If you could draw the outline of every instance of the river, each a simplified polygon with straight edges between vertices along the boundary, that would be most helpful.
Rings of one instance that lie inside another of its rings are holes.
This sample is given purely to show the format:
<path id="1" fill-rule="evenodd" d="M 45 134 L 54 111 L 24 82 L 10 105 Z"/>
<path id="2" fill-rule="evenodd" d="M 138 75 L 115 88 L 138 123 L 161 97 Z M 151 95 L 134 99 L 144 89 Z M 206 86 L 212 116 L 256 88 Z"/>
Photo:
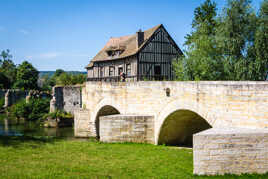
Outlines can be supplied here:
<path id="1" fill-rule="evenodd" d="M 47 136 L 51 137 L 70 138 L 74 138 L 74 131 L 72 127 L 56 128 L 47 128 L 40 126 L 40 124 L 33 122 L 27 122 L 19 124 L 13 119 L 8 119 L 4 114 L 0 114 L 0 136 L 30 136 L 34 137 L 35 136 Z"/>

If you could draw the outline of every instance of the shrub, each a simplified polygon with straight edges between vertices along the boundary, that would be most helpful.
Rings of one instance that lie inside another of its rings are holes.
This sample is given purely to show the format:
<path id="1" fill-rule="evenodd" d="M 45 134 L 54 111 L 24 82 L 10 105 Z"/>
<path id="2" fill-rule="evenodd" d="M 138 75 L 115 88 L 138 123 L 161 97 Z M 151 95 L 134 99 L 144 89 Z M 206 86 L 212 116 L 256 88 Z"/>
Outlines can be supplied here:
<path id="1" fill-rule="evenodd" d="M 70 113 L 60 110 L 56 110 L 55 112 L 49 113 L 45 115 L 44 114 L 44 118 L 50 117 L 50 118 L 54 119 L 58 118 L 59 119 L 67 119 L 65 118 L 72 119 L 73 117 L 74 116 Z"/>
<path id="2" fill-rule="evenodd" d="M 17 118 L 17 119 L 22 118 L 23 118 L 28 121 L 34 121 L 42 119 L 44 115 L 48 113 L 49 111 L 49 99 L 42 99 L 36 98 L 38 99 L 30 99 L 28 103 L 27 104 L 25 100 L 20 101 L 17 103 L 11 106 L 10 111 L 11 115 Z"/>
<path id="3" fill-rule="evenodd" d="M 0 109 L 4 106 L 5 102 L 4 96 L 3 98 L 0 98 Z"/>

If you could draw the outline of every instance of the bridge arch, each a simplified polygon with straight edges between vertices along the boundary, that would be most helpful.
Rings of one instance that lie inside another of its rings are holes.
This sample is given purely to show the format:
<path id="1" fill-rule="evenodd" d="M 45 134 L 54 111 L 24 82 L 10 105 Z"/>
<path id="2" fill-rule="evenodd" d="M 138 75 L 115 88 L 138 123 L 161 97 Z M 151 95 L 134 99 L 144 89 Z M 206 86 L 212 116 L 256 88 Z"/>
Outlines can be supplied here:
<path id="1" fill-rule="evenodd" d="M 99 138 L 99 127 L 100 129 L 99 123 L 99 119 L 101 116 L 105 116 L 110 115 L 120 114 L 121 108 L 122 110 L 121 106 L 113 102 L 114 100 L 110 98 L 106 98 L 102 100 L 97 104 L 97 105 L 93 114 L 93 120 L 95 124 L 96 133 L 96 137 Z"/>
<path id="2" fill-rule="evenodd" d="M 192 136 L 193 134 L 212 127 L 215 121 L 210 118 L 216 115 L 211 114 L 205 109 L 200 110 L 198 104 L 194 101 L 190 101 L 186 102 L 184 101 L 174 100 L 167 105 L 158 115 L 156 118 L 155 129 L 155 144 L 177 145 L 181 145 L 192 146 Z"/>

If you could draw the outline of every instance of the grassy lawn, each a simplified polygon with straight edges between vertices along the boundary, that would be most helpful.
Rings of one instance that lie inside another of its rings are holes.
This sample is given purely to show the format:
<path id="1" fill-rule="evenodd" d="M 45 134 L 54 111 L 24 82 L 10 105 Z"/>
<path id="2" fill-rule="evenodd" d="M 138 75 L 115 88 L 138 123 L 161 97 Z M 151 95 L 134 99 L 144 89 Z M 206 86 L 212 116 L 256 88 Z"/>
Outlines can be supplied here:
<path id="1" fill-rule="evenodd" d="M 241 177 L 235 176 L 213 177 L 197 177 L 192 174 L 193 167 L 192 160 L 192 149 L 179 149 L 174 147 L 158 146 L 143 144 L 109 144 L 99 143 L 92 140 L 85 141 L 69 140 L 32 138 L 0 137 L 0 178 L 76 178 L 183 178 L 181 179 L 190 178 L 268 178 L 268 174 L 264 175 L 245 175 Z"/>

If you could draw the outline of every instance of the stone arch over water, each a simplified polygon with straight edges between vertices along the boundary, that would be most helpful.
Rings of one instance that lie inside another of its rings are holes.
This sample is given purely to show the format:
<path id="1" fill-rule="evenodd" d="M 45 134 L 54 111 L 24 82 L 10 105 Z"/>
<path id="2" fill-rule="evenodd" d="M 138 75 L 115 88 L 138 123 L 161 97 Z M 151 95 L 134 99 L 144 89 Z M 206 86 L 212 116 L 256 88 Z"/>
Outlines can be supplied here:
<path id="1" fill-rule="evenodd" d="M 157 145 L 158 144 L 172 145 L 185 146 L 192 147 L 192 138 L 193 134 L 197 133 L 204 130 L 208 129 L 212 127 L 206 120 L 196 113 L 190 110 L 180 109 L 182 110 L 177 110 L 169 114 L 164 121 L 160 129 Z"/>

